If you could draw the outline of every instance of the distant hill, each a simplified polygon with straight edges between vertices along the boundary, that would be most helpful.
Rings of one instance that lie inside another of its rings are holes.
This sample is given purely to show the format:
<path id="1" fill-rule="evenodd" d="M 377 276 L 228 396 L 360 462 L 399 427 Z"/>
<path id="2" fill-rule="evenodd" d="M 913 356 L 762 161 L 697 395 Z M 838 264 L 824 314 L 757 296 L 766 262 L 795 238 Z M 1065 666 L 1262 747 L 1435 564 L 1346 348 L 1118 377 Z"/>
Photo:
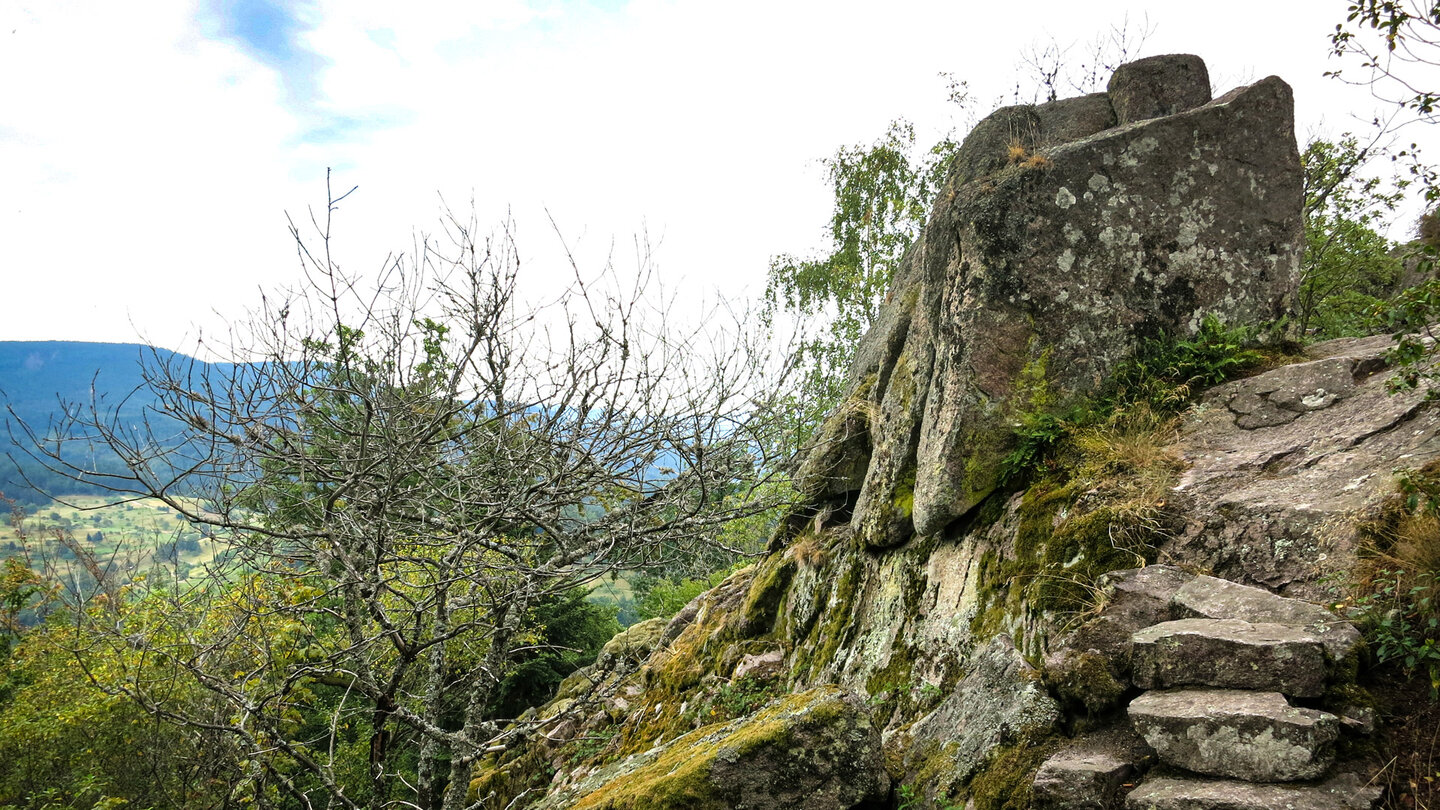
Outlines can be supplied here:
<path id="1" fill-rule="evenodd" d="M 51 494 L 81 494 L 95 490 L 47 472 L 28 460 L 14 443 L 25 441 L 20 421 L 41 433 L 61 414 L 61 401 L 89 406 L 93 398 L 103 409 L 117 409 L 122 421 L 138 420 L 152 400 L 143 389 L 142 362 L 151 364 L 173 360 L 190 361 L 186 356 L 137 344 L 58 341 L 0 341 L 0 416 L 6 429 L 0 430 L 0 491 L 23 501 L 45 501 L 24 479 Z M 118 467 L 118 459 L 107 452 L 95 454 L 94 465 L 102 469 Z M 26 475 L 18 475 L 15 462 L 22 464 Z M 196 362 L 203 369 L 207 364 Z"/>

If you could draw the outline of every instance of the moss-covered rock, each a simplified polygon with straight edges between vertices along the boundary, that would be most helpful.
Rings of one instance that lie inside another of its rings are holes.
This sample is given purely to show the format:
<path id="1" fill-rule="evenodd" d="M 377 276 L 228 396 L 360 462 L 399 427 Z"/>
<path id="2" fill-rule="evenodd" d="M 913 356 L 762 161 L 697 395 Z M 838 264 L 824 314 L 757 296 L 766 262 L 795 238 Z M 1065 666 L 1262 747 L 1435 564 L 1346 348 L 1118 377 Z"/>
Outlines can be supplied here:
<path id="1" fill-rule="evenodd" d="M 910 752 L 904 763 L 906 783 L 918 784 L 933 795 L 951 795 L 991 764 L 998 748 L 1018 743 L 1035 744 L 1058 733 L 1060 711 L 1041 683 L 1039 673 L 1025 661 L 1008 637 L 997 636 L 969 657 L 967 673 L 940 706 L 910 727 L 905 742 Z"/>
<path id="2" fill-rule="evenodd" d="M 832 686 L 786 697 L 746 719 L 722 725 L 705 726 L 664 746 L 611 765 L 568 789 L 553 793 L 535 807 L 542 810 L 723 810 L 742 807 L 752 810 L 843 810 L 884 798 L 890 786 L 882 764 L 879 730 L 871 723 L 868 710 L 860 697 Z"/>

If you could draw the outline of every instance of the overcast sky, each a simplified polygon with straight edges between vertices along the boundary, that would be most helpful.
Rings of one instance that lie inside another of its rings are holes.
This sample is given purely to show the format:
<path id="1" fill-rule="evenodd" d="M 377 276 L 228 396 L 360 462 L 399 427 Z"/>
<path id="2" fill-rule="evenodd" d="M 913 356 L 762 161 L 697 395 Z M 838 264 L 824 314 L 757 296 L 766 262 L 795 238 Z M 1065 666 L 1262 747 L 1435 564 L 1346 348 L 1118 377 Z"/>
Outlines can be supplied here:
<path id="1" fill-rule="evenodd" d="M 874 140 L 897 115 L 913 119 L 926 141 L 970 120 L 947 104 L 943 71 L 970 83 L 975 115 L 1010 97 L 1022 54 L 1053 39 L 1083 44 L 1112 25 L 1152 28 L 1141 54 L 1200 53 L 1220 90 L 1276 73 L 1295 86 L 1299 135 L 1352 128 L 1379 107 L 1365 92 L 1326 79 L 1328 34 L 1344 16 L 1345 0 L 1212 0 L 1208 2 L 839 2 L 619 0 L 488 0 L 441 2 L 222 0 L 0 0 L 0 340 L 152 341 L 178 350 L 298 272 L 284 216 L 324 202 L 327 166 L 339 187 L 360 186 L 342 208 L 337 230 L 346 263 L 372 267 L 437 221 L 440 196 L 462 209 L 473 195 L 481 219 L 493 221 L 511 211 L 533 280 L 564 272 L 546 211 L 585 262 L 598 262 L 614 242 L 629 256 L 635 233 L 647 233 L 669 288 L 758 296 L 771 254 L 819 250 L 829 205 L 819 160 L 843 144 Z"/>

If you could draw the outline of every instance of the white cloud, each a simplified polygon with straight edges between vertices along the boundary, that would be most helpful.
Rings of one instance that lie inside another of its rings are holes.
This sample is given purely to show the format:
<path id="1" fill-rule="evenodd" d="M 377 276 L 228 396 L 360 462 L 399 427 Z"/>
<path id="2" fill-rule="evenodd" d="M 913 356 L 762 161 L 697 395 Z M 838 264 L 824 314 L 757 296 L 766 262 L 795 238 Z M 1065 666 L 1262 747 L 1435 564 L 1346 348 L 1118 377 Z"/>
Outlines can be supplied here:
<path id="1" fill-rule="evenodd" d="M 512 208 L 536 269 L 556 259 L 546 208 L 589 262 L 643 227 L 662 243 L 658 259 L 673 284 L 758 290 L 770 254 L 818 248 L 829 204 L 816 161 L 841 144 L 874 139 L 893 116 L 907 115 L 930 137 L 951 125 L 940 70 L 970 81 L 983 105 L 1009 92 L 1019 51 L 1038 37 L 1083 38 L 1125 15 L 1126 4 L 1039 2 L 1020 8 L 998 4 L 739 1 L 722 4 L 651 0 L 598 4 L 558 2 L 413 3 L 323 0 L 307 9 L 302 44 L 329 62 L 317 76 L 320 97 L 304 110 L 286 95 L 281 75 L 202 27 L 197 3 L 169 0 L 133 4 L 58 2 L 11 7 L 0 0 L 0 75 L 27 78 L 0 83 L 0 244 L 6 245 L 6 298 L 36 303 L 7 310 L 0 339 L 133 339 L 136 327 L 161 344 L 176 345 L 191 326 L 254 299 L 254 289 L 290 280 L 295 267 L 282 212 L 322 203 L 325 167 L 337 167 L 337 186 L 361 185 L 338 220 L 347 263 L 372 265 L 437 218 L 437 192 L 462 207 L 473 192 L 482 217 L 495 220 Z M 1324 79 L 1326 36 L 1339 14 L 1307 0 L 1262 4 L 1226 1 L 1151 9 L 1156 31 L 1144 52 L 1199 52 L 1224 85 L 1277 72 L 1295 86 L 1303 134 L 1324 115 L 1332 130 L 1348 126 L 1340 110 L 1368 111 L 1366 95 Z"/>

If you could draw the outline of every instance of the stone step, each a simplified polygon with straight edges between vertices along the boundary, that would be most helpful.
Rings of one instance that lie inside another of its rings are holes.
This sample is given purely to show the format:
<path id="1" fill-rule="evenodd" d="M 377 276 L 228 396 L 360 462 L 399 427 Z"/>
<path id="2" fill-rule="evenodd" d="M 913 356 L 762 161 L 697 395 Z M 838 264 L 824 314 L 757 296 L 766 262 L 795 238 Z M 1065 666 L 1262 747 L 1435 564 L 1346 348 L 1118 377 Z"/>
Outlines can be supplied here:
<path id="1" fill-rule="evenodd" d="M 1066 750 L 1053 755 L 1042 764 L 1035 777 L 1032 792 L 1032 810 L 1109 810 L 1119 807 L 1125 789 L 1132 781 L 1137 772 L 1136 765 L 1111 752 L 1088 750 Z"/>
<path id="2" fill-rule="evenodd" d="M 1187 689 L 1162 692 L 1149 692 L 1133 700 L 1128 709 L 1131 722 L 1164 763 L 1198 773 L 1257 782 L 1283 782 L 1318 778 L 1328 767 L 1333 757 L 1333 746 L 1339 732 L 1339 718 L 1322 711 L 1291 707 L 1281 693 L 1220 689 Z"/>
<path id="3" fill-rule="evenodd" d="M 1125 810 L 1370 810 L 1383 793 L 1379 787 L 1367 785 L 1352 774 L 1343 774 L 1317 784 L 1257 784 L 1239 781 L 1168 777 L 1149 778 L 1127 796 Z"/>
<path id="4" fill-rule="evenodd" d="M 1178 618 L 1236 619 L 1253 622 L 1266 622 L 1287 625 L 1308 631 L 1321 638 L 1330 657 L 1336 662 L 1345 660 L 1363 646 L 1362 636 L 1352 624 L 1319 605 L 1280 596 L 1265 590 L 1213 577 L 1197 576 L 1180 586 L 1173 594 L 1171 602 Z"/>
<path id="5" fill-rule="evenodd" d="M 1323 639 L 1309 631 L 1281 624 L 1230 619 L 1200 619 L 1167 621 L 1143 629 L 1131 635 L 1133 679 L 1136 686 L 1151 689 L 1196 685 L 1281 692 L 1292 696 L 1313 697 L 1323 695 L 1328 672 Z"/>

